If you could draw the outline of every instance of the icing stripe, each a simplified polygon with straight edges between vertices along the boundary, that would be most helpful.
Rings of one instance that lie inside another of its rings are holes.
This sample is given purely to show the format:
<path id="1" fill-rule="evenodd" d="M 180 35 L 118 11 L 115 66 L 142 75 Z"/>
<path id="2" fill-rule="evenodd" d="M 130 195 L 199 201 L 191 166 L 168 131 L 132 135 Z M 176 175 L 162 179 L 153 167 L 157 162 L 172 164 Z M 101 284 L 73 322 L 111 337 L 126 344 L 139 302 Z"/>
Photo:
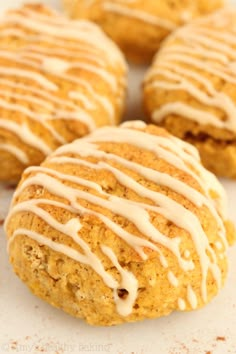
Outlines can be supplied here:
<path id="1" fill-rule="evenodd" d="M 2 150 L 10 153 L 14 156 L 21 162 L 26 165 L 29 163 L 29 160 L 26 153 L 25 154 L 22 150 L 11 144 L 4 143 L 0 143 L 0 150 Z"/>
<path id="2" fill-rule="evenodd" d="M 196 309 L 198 304 L 197 296 L 196 295 L 191 285 L 188 285 L 187 288 L 187 297 L 188 301 L 192 308 L 192 309 Z"/>
<path id="3" fill-rule="evenodd" d="M 185 301 L 181 298 L 179 298 L 178 301 L 178 306 L 181 311 L 184 311 L 186 309 L 186 305 Z"/>
<path id="4" fill-rule="evenodd" d="M 129 7 L 124 5 L 106 1 L 102 5 L 104 10 L 113 13 L 117 14 L 138 20 L 151 25 L 154 26 L 161 27 L 167 30 L 172 30 L 176 28 L 176 24 L 173 23 L 167 20 L 143 11 Z"/>
<path id="5" fill-rule="evenodd" d="M 24 124 L 20 125 L 15 122 L 5 119 L 1 118 L 0 121 L 0 128 L 2 128 L 14 134 L 23 142 L 35 148 L 40 151 L 46 155 L 49 155 L 52 151 L 52 150 L 44 141 L 44 140 L 34 135 L 31 131 L 26 124 Z"/>
<path id="6" fill-rule="evenodd" d="M 192 150 L 186 151 L 184 142 L 175 143 L 175 140 L 152 135 L 151 134 L 148 142 L 145 138 L 147 136 L 141 131 L 136 131 L 134 132 L 130 129 L 122 129 L 123 134 L 120 134 L 111 128 L 108 127 L 101 129 L 94 132 L 92 137 L 89 136 L 84 138 L 85 141 L 96 141 L 124 143 L 129 143 L 140 148 L 153 152 L 160 158 L 166 161 L 177 168 L 182 170 L 193 177 L 208 195 L 212 188 L 214 188 L 218 191 L 222 206 L 218 205 L 221 215 L 227 213 L 225 206 L 226 195 L 224 189 L 215 177 L 201 165 L 200 160 L 195 158 L 188 153 Z M 61 147 L 57 152 L 63 152 L 68 147 Z M 165 144 L 168 148 L 167 150 L 161 145 Z M 193 167 L 189 168 L 189 163 Z M 193 170 L 198 171 L 194 174 Z"/>
<path id="7" fill-rule="evenodd" d="M 30 119 L 38 122 L 46 129 L 50 132 L 55 140 L 62 144 L 66 143 L 65 139 L 59 134 L 57 132 L 53 127 L 46 122 L 46 118 L 48 118 L 46 115 L 42 114 L 38 114 L 27 108 L 25 106 L 13 103 L 9 103 L 6 101 L 0 98 L 0 107 L 8 110 L 18 112 L 24 115 L 29 117 Z"/>
<path id="8" fill-rule="evenodd" d="M 48 80 L 42 75 L 33 71 L 28 70 L 24 69 L 19 69 L 8 67 L 4 67 L 0 66 L 0 75 L 7 76 L 12 76 L 22 78 L 24 78 L 35 81 L 36 82 L 41 86 L 47 90 L 52 91 L 57 91 L 58 89 L 58 87 L 50 81 Z"/>
<path id="9" fill-rule="evenodd" d="M 97 66 L 104 67 L 106 66 L 106 61 L 98 56 L 98 52 L 94 51 L 91 51 L 90 48 L 85 48 L 82 44 L 79 48 L 80 52 L 76 52 L 69 47 L 65 49 L 60 48 L 40 47 L 33 45 L 31 45 L 26 48 L 32 52 L 30 53 L 40 54 L 44 54 L 56 57 L 64 57 L 61 59 L 70 59 L 72 58 L 78 60 L 83 60 L 86 62 L 88 60 L 96 64 Z M 76 49 L 78 50 L 78 46 Z"/>
<path id="10" fill-rule="evenodd" d="M 224 226 L 221 219 L 217 213 L 214 204 L 209 202 L 209 200 L 200 193 L 177 179 L 172 177 L 167 174 L 158 172 L 146 167 L 142 166 L 142 170 L 140 170 L 140 165 L 121 158 L 115 155 L 111 154 L 103 153 L 101 150 L 97 151 L 93 148 L 88 148 L 83 150 L 83 148 L 77 146 L 77 151 L 80 150 L 80 155 L 84 157 L 88 157 L 105 158 L 112 162 L 113 161 L 118 162 L 121 166 L 129 169 L 136 172 L 143 177 L 148 180 L 158 184 L 169 188 L 189 200 L 198 207 L 202 207 L 204 204 L 209 209 L 217 221 L 220 231 L 224 230 Z M 53 157 L 50 159 L 51 163 L 55 164 L 69 164 L 85 166 L 94 169 L 105 169 L 114 171 L 118 171 L 116 167 L 116 169 L 103 162 L 99 162 L 96 164 L 82 160 L 78 158 L 73 158 L 61 156 Z M 76 149 L 70 149 L 70 153 L 76 153 Z M 116 176 L 118 181 L 119 178 Z"/>
<path id="11" fill-rule="evenodd" d="M 52 70 L 52 74 L 59 78 L 70 82 L 74 84 L 80 85 L 88 91 L 99 104 L 101 104 L 108 114 L 112 124 L 114 122 L 114 108 L 107 98 L 96 93 L 95 89 L 89 83 L 89 82 L 81 78 L 76 78 L 72 75 L 64 74 L 65 65 L 61 72 L 61 65 L 60 65 L 63 61 L 56 59 L 52 59 L 51 66 L 49 61 L 48 62 L 49 64 L 46 71 Z M 0 51 L 0 57 L 4 57 L 14 61 L 14 62 L 28 65 L 36 69 L 40 66 L 34 62 L 24 58 L 14 57 L 16 56 L 11 53 Z M 15 69 L 12 69 L 5 71 L 5 68 L 0 69 L 0 74 L 5 75 L 10 75 L 17 76 L 19 75 L 24 76 L 25 70 L 21 73 L 20 69 L 15 72 Z M 33 71 L 27 71 L 27 78 L 31 79 L 31 74 L 32 72 L 32 77 L 35 81 L 41 85 L 42 83 L 40 79 L 41 75 L 37 76 L 39 74 L 33 75 L 36 73 Z M 58 87 L 51 82 L 53 81 L 46 80 L 48 86 L 44 87 L 45 88 L 50 89 L 49 85 L 53 85 L 51 87 L 57 88 Z M 105 69 L 103 72 L 104 76 L 106 74 Z M 29 56 L 35 56 L 30 53 Z M 112 81 L 112 85 L 114 86 L 114 81 Z M 123 104 L 122 99 L 120 105 Z M 49 60 L 51 58 L 46 58 Z M 109 75 L 109 80 L 111 77 Z"/>
<path id="12" fill-rule="evenodd" d="M 106 55 L 108 57 L 125 66 L 125 62 L 123 56 L 118 50 L 116 46 L 108 38 L 104 36 L 103 32 L 93 23 L 84 20 L 76 21 L 68 20 L 62 16 L 61 19 L 65 25 L 61 26 L 63 25 L 56 26 L 54 22 L 52 16 L 47 16 L 47 23 L 40 20 L 40 15 L 34 11 L 34 16 L 30 17 L 25 15 L 24 10 L 22 13 L 18 12 L 9 12 L 6 17 L 0 22 L 8 26 L 14 25 L 18 25 L 24 29 L 32 31 L 41 33 L 41 34 L 65 40 L 71 40 L 89 43 L 89 44 L 102 50 Z M 103 49 L 109 47 L 109 50 L 105 50 Z"/>

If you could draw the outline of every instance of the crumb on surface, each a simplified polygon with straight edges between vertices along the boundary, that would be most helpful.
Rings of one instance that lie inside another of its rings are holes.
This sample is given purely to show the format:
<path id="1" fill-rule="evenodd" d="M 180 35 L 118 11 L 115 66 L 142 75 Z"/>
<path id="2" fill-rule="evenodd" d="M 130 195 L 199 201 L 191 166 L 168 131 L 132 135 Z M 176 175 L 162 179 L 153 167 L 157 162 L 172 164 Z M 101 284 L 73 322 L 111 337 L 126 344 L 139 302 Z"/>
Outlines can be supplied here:
<path id="1" fill-rule="evenodd" d="M 222 336 L 217 336 L 216 339 L 218 341 L 226 341 L 226 338 Z"/>

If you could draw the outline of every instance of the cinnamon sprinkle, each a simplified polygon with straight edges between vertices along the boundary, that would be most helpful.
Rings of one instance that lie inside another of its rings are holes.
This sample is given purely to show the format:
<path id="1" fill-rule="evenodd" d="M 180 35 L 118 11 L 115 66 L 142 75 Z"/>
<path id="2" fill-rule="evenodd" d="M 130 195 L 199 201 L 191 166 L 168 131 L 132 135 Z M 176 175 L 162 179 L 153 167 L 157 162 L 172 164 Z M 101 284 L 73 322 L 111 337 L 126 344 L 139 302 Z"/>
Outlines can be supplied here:
<path id="1" fill-rule="evenodd" d="M 226 341 L 226 338 L 222 336 L 217 336 L 216 339 L 218 341 Z"/>

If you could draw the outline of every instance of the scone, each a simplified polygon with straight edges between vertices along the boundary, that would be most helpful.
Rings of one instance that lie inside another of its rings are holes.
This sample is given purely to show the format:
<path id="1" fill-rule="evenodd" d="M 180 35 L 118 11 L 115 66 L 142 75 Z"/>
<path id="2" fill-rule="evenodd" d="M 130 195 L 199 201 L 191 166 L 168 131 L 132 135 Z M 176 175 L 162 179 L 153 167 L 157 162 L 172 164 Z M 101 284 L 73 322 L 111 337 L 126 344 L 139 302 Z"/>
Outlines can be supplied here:
<path id="1" fill-rule="evenodd" d="M 113 125 L 119 122 L 123 110 L 126 81 L 126 66 L 123 55 L 115 44 L 94 24 L 87 21 L 75 21 L 69 20 L 42 5 L 27 5 L 19 9 L 8 12 L 0 21 L 0 172 L 0 181 L 5 180 L 18 181 L 25 167 L 40 164 L 45 158 L 49 154 L 58 147 L 90 132 L 97 127 L 105 125 Z"/>
<path id="2" fill-rule="evenodd" d="M 226 0 L 175 0 L 171 1 L 165 0 L 114 0 L 110 1 L 104 0 L 63 0 L 64 8 L 67 14 L 73 18 L 86 18 L 98 23 L 112 39 L 117 42 L 128 58 L 136 62 L 149 62 L 157 50 L 158 50 L 163 39 L 179 26 L 180 26 L 194 18 L 213 11 L 221 7 L 225 4 Z"/>
<path id="3" fill-rule="evenodd" d="M 171 35 L 155 58 L 153 63 L 146 77 L 144 85 L 144 105 L 152 122 L 162 125 L 173 134 L 195 145 L 199 150 L 204 165 L 218 175 L 227 177 L 236 178 L 236 43 L 235 39 L 236 27 L 236 10 L 228 8 L 190 24 Z"/>
<path id="4" fill-rule="evenodd" d="M 5 227 L 8 238 L 9 257 L 15 272 L 37 296 L 74 316 L 85 319 L 91 325 L 112 325 L 168 315 L 175 310 L 187 311 L 200 308 L 215 296 L 224 283 L 227 271 L 226 251 L 229 243 L 233 243 L 234 231 L 232 224 L 227 220 L 226 203 L 223 189 L 215 177 L 202 166 L 196 148 L 175 138 L 161 128 L 137 121 L 117 127 L 102 127 L 90 135 L 58 149 L 39 167 L 31 167 L 26 170 L 15 193 Z"/>

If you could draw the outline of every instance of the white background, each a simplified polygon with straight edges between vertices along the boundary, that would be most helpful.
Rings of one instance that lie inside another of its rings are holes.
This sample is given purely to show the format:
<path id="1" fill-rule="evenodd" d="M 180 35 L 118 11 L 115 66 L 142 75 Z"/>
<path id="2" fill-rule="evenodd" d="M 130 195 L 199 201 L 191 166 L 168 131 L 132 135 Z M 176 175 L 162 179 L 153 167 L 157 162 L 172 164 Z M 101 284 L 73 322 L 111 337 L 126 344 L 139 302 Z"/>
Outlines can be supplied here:
<path id="1" fill-rule="evenodd" d="M 75 319 L 52 307 L 33 296 L 13 273 L 7 261 L 5 236 L 0 226 L 0 354 L 15 353 L 78 354 L 82 353 L 143 354 L 205 354 L 209 351 L 213 354 L 236 353 L 236 247 L 229 251 L 230 265 L 230 273 L 225 287 L 220 293 L 208 306 L 201 310 L 188 313 L 175 313 L 165 318 L 150 320 L 139 323 L 107 328 L 91 327 L 81 320 Z M 141 117 L 140 83 L 144 68 L 133 68 L 130 74 L 129 106 L 126 116 L 130 118 L 136 119 Z M 230 206 L 230 218 L 236 222 L 235 210 L 236 206 L 236 181 L 222 181 L 228 193 Z M 7 212 L 7 208 L 12 192 L 0 186 L 0 219 L 4 218 Z M 17 0 L 0 1 L 0 11 L 8 7 L 18 6 L 21 2 Z M 43 1 L 59 8 L 59 0 Z M 218 338 L 223 336 L 225 340 Z"/>

